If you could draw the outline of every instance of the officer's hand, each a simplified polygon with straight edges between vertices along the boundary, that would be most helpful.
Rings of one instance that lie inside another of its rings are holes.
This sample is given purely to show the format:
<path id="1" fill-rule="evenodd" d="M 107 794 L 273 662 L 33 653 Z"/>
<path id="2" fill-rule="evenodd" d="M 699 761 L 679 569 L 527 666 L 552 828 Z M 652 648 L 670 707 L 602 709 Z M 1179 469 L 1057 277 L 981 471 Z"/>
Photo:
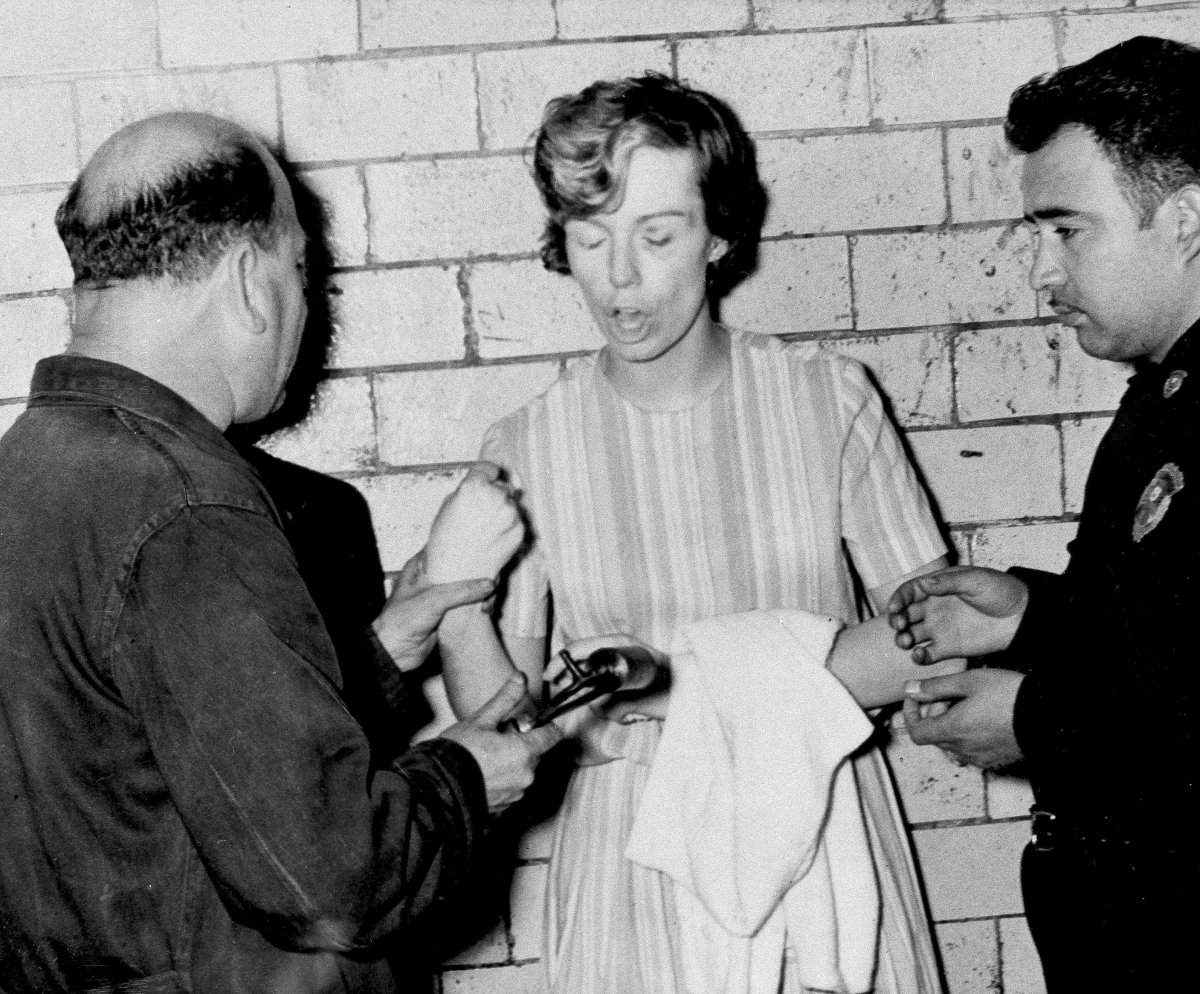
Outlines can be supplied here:
<path id="1" fill-rule="evenodd" d="M 905 723 L 913 743 L 937 745 L 953 758 L 983 768 L 996 768 L 1010 765 L 1023 758 L 1013 730 L 1013 711 L 1016 697 L 1024 675 L 1014 671 L 984 668 L 911 682 L 907 686 L 903 709 Z M 939 702 L 950 704 L 944 712 L 922 715 L 922 706 Z"/>
<path id="2" fill-rule="evenodd" d="M 1024 613 L 1028 600 L 1028 588 L 1021 580 L 1009 574 L 986 568 L 957 566 L 918 576 L 900 585 L 886 604 L 889 623 L 896 632 L 895 642 L 900 649 L 912 649 L 912 659 L 920 665 L 961 656 L 975 657 L 1008 648 Z"/>
<path id="3" fill-rule="evenodd" d="M 438 626 L 445 614 L 453 608 L 482 601 L 492 595 L 496 586 L 491 579 L 472 579 L 433 585 L 428 583 L 424 574 L 424 553 L 422 549 L 406 563 L 395 583 L 391 593 L 373 627 L 378 638 L 399 668 L 408 671 L 418 668 L 431 652 L 436 640 Z"/>
<path id="4" fill-rule="evenodd" d="M 432 583 L 444 583 L 479 577 L 494 579 L 519 548 L 524 538 L 525 530 L 517 500 L 518 492 L 502 479 L 499 467 L 489 462 L 477 462 L 442 504 L 433 522 L 425 549 L 425 568 L 427 580 Z"/>
<path id="5" fill-rule="evenodd" d="M 471 718 L 451 726 L 443 732 L 442 736 L 457 742 L 469 750 L 479 764 L 485 782 L 489 811 L 498 812 L 519 800 L 531 783 L 540 756 L 562 739 L 561 733 L 552 723 L 525 733 L 496 731 L 498 724 L 512 714 L 520 705 L 525 692 L 525 681 L 520 675 L 514 675 L 502 685 L 494 697 Z"/>

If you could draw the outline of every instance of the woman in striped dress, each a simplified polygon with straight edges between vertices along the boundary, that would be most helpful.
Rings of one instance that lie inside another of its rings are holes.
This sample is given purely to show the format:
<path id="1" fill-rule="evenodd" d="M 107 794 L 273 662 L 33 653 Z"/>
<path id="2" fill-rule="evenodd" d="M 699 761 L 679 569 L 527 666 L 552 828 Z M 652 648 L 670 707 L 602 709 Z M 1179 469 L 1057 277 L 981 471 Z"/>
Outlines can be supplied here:
<path id="1" fill-rule="evenodd" d="M 480 638 L 471 680 L 447 686 L 455 710 L 466 714 L 488 698 L 513 665 L 525 672 L 534 695 L 540 694 L 547 651 L 572 643 L 579 652 L 632 639 L 666 654 L 679 627 L 700 618 L 755 609 L 794 607 L 857 621 L 852 565 L 876 607 L 902 579 L 942 564 L 945 548 L 922 490 L 862 368 L 818 348 L 724 328 L 709 308 L 752 268 L 765 204 L 752 144 L 727 106 L 709 95 L 654 74 L 594 86 L 550 103 L 536 142 L 535 177 L 550 213 L 542 254 L 548 268 L 573 276 L 606 343 L 598 353 L 570 363 L 549 391 L 491 427 L 483 456 L 505 467 L 521 490 L 534 537 L 528 553 L 512 573 L 497 632 L 474 607 L 451 614 L 444 624 L 474 626 Z M 672 901 L 661 875 L 624 859 L 623 852 L 665 713 L 662 695 L 630 701 L 591 716 L 579 731 L 583 751 L 558 820 L 549 872 L 544 960 L 551 989 L 572 994 L 656 994 L 681 990 Z M 928 994 L 941 990 L 928 924 L 890 780 L 876 748 L 854 760 L 883 901 L 876 990 Z M 896 699 L 903 681 L 883 665 L 840 676 L 864 707 Z M 784 963 L 782 990 L 804 990 Z"/>

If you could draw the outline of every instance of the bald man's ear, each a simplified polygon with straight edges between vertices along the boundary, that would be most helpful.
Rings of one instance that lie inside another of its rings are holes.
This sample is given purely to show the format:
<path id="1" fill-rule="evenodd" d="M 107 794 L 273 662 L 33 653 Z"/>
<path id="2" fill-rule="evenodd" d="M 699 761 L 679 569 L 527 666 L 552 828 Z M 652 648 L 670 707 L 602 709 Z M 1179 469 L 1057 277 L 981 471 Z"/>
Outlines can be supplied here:
<path id="1" fill-rule="evenodd" d="M 1193 265 L 1200 257 L 1200 185 L 1189 185 L 1178 191 L 1174 196 L 1177 212 L 1177 238 L 1184 260 Z"/>
<path id="2" fill-rule="evenodd" d="M 229 302 L 239 320 L 239 324 L 255 334 L 266 332 L 267 322 L 263 282 L 263 261 L 260 250 L 253 242 L 245 240 L 236 244 L 223 259 L 221 265 L 227 268 L 225 276 L 229 283 L 228 290 Z"/>

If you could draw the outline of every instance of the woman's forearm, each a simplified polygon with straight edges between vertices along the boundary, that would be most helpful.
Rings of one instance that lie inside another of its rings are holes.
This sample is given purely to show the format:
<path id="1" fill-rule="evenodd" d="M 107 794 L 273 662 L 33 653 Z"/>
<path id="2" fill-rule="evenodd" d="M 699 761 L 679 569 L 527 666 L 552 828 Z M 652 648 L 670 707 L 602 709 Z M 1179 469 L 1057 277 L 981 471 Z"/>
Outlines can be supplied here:
<path id="1" fill-rule="evenodd" d="M 845 686 L 858 703 L 865 709 L 897 702 L 903 699 L 906 681 L 961 671 L 965 665 L 963 660 L 954 659 L 931 665 L 919 666 L 912 662 L 908 651 L 897 648 L 894 642 L 894 631 L 890 628 L 886 616 L 879 616 L 841 630 L 829 656 L 828 668 Z"/>
<path id="2" fill-rule="evenodd" d="M 539 638 L 501 638 L 490 611 L 484 605 L 472 605 L 447 612 L 439 628 L 439 646 L 447 695 L 454 713 L 461 718 L 473 714 L 492 697 L 504 682 L 516 671 L 525 674 L 527 692 L 533 702 L 541 700 L 546 640 Z"/>
<path id="3" fill-rule="evenodd" d="M 489 611 L 481 605 L 469 605 L 446 612 L 438 631 L 439 647 L 447 696 L 457 718 L 462 719 L 473 714 L 488 701 L 516 670 L 500 639 Z"/>

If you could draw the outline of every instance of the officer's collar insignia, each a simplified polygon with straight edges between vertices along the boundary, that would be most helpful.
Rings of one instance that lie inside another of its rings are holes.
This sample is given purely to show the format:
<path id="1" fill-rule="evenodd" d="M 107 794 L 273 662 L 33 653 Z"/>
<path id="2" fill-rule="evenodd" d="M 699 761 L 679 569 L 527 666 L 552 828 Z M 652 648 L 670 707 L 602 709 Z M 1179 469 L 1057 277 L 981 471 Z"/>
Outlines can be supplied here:
<path id="1" fill-rule="evenodd" d="M 1159 524 L 1165 515 L 1170 505 L 1172 497 L 1184 488 L 1184 475 L 1175 463 L 1166 463 L 1155 475 L 1153 479 L 1141 494 L 1135 513 L 1132 534 L 1135 542 L 1139 542 Z"/>
<path id="2" fill-rule="evenodd" d="M 1164 383 L 1162 392 L 1164 399 L 1170 398 L 1179 390 L 1188 374 L 1186 370 L 1181 369 L 1177 369 L 1170 374 Z"/>

